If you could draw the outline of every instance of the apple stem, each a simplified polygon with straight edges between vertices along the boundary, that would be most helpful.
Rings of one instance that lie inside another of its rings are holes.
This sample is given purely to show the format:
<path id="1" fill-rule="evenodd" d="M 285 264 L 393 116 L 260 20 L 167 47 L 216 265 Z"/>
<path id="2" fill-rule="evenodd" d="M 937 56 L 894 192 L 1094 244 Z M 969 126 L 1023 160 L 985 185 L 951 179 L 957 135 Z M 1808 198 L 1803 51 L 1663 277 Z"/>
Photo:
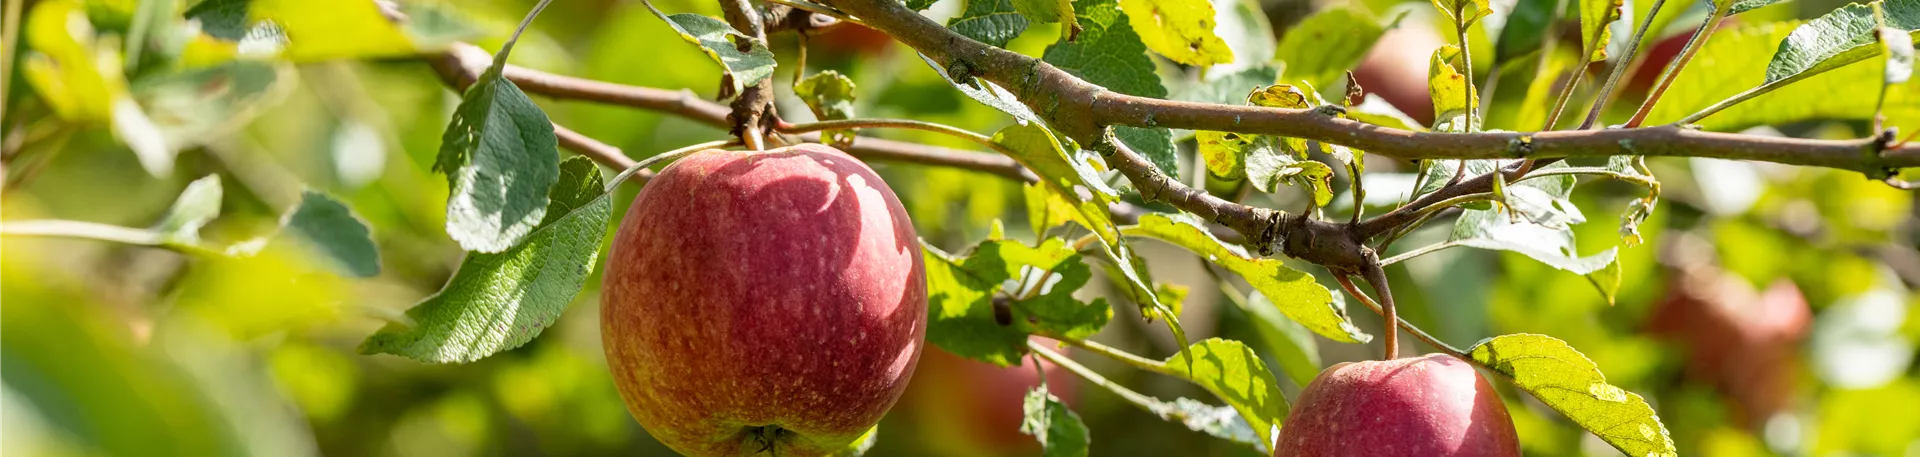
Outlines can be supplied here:
<path id="1" fill-rule="evenodd" d="M 1396 317 L 1399 327 L 1403 328 L 1422 341 L 1441 351 L 1465 360 L 1472 360 L 1466 352 L 1444 342 L 1420 329 L 1409 322 Z M 1352 284 L 1351 280 L 1342 275 L 1335 275 L 1335 280 L 1342 285 L 1343 289 L 1363 304 L 1371 308 L 1377 313 L 1384 314 L 1383 307 L 1371 297 L 1367 295 Z"/>

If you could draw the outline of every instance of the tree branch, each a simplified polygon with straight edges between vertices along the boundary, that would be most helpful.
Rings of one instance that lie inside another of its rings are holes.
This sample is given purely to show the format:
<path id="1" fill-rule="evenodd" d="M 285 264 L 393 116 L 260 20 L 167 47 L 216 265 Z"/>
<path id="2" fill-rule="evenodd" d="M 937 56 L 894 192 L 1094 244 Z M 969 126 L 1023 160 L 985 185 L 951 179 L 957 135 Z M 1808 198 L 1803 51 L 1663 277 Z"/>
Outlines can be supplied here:
<path id="1" fill-rule="evenodd" d="M 688 90 L 677 91 L 612 83 L 549 73 L 509 64 L 503 71 L 504 76 L 526 92 L 561 99 L 571 99 L 631 107 L 671 114 L 719 129 L 730 128 L 728 107 L 703 99 Z M 1003 155 L 982 153 L 871 137 L 858 137 L 846 152 L 861 159 L 946 166 L 988 173 L 1025 182 L 1036 182 L 1038 178 L 1012 159 Z M 445 52 L 424 57 L 445 83 L 456 90 L 465 90 L 491 62 L 491 54 L 472 44 L 457 43 Z M 556 125 L 556 132 L 562 146 L 613 169 L 625 169 L 634 162 L 618 149 Z M 800 142 L 820 142 L 817 132 L 797 136 Z"/>
<path id="2" fill-rule="evenodd" d="M 1269 134 L 1329 142 L 1401 159 L 1441 159 L 1594 157 L 1629 155 L 1703 157 L 1748 160 L 1873 172 L 1894 168 L 1920 166 L 1920 145 L 1876 151 L 1871 140 L 1810 140 L 1707 132 L 1676 126 L 1586 131 L 1455 133 L 1414 132 L 1383 127 L 1321 114 L 1311 109 L 1286 109 L 1173 101 L 1113 93 L 1030 57 L 970 40 L 894 2 L 840 0 L 832 4 L 919 51 L 946 69 L 961 65 L 978 76 L 1005 86 L 1058 130 L 1088 145 L 1097 137 L 1100 126 L 1116 125 L 1221 131 L 1252 134 Z"/>

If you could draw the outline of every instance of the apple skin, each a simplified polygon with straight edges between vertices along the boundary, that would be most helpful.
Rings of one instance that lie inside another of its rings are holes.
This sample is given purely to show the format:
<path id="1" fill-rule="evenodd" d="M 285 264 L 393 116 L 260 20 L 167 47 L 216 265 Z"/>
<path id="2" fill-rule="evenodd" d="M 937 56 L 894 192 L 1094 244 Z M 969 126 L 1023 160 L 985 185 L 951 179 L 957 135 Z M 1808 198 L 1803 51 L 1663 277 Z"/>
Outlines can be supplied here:
<path id="1" fill-rule="evenodd" d="M 1520 456 L 1518 438 L 1509 414 L 1493 387 L 1466 362 L 1441 353 L 1423 357 L 1342 363 L 1329 367 L 1303 389 L 1281 431 L 1274 455 L 1327 457 L 1348 456 Z"/>
<path id="2" fill-rule="evenodd" d="M 765 450 L 781 456 L 823 456 L 844 448 L 878 422 L 904 392 L 924 344 L 927 302 L 925 273 L 915 231 L 897 196 L 870 168 L 842 152 L 823 145 L 805 144 L 762 152 L 709 150 L 696 153 L 666 168 L 640 191 L 614 238 L 605 275 L 601 310 L 603 341 L 611 371 L 631 414 L 653 437 L 680 453 L 695 456 L 738 456 Z"/>
<path id="3" fill-rule="evenodd" d="M 1407 21 L 1399 27 L 1387 31 L 1369 51 L 1354 71 L 1355 77 L 1364 92 L 1377 95 L 1424 126 L 1432 123 L 1435 114 L 1428 86 L 1429 66 L 1432 53 L 1446 42 L 1433 29 L 1415 21 Z"/>
<path id="4" fill-rule="evenodd" d="M 813 36 L 813 42 L 818 43 L 822 51 L 829 56 L 848 55 L 859 57 L 878 57 L 888 54 L 892 46 L 893 38 L 883 32 L 858 24 L 843 22 Z"/>
<path id="5" fill-rule="evenodd" d="M 1650 313 L 1647 330 L 1654 335 L 1679 344 L 1685 348 L 1687 378 L 1718 388 L 1725 395 L 1742 425 L 1758 431 L 1770 417 L 1789 407 L 1798 388 L 1798 373 L 1802 371 L 1801 347 L 1809 333 L 1813 319 L 1806 298 L 1791 280 L 1777 279 L 1764 291 L 1757 291 L 1741 276 L 1709 267 L 1698 267 L 1673 275 L 1668 294 Z"/>

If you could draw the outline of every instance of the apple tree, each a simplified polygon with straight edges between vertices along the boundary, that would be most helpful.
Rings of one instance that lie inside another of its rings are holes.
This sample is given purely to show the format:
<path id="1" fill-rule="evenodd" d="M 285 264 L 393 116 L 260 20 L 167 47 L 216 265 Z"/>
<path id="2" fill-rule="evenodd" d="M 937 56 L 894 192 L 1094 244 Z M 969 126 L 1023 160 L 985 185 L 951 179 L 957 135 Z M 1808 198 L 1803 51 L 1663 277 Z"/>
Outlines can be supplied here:
<path id="1" fill-rule="evenodd" d="M 1843 4 L 1810 0 L 1478 0 L 1297 2 L 1241 0 L 618 0 L 582 1 L 7 0 L 0 85 L 5 382 L 10 446 L 34 455 L 581 454 L 676 452 L 691 455 L 1588 455 L 1899 455 L 1920 449 L 1919 313 L 1920 147 L 1900 130 L 1920 128 L 1920 95 L 1911 79 L 1920 0 Z"/>

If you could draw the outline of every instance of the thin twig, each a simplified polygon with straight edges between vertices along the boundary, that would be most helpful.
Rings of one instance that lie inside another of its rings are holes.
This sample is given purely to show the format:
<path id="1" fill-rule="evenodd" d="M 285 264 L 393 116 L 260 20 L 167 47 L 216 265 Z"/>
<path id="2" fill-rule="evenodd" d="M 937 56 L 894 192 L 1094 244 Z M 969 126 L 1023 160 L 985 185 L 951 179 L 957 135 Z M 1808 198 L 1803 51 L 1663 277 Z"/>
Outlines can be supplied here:
<path id="1" fill-rule="evenodd" d="M 1163 402 L 1120 385 L 1063 355 L 1049 349 L 1039 342 L 1028 340 L 1028 347 L 1033 353 L 1067 370 L 1096 385 L 1109 390 L 1130 403 L 1135 405 L 1148 412 L 1158 414 L 1165 414 L 1160 406 Z"/>
<path id="2" fill-rule="evenodd" d="M 509 65 L 503 71 L 504 76 L 528 93 L 558 98 L 611 104 L 667 113 L 719 129 L 728 128 L 728 107 L 703 99 L 686 90 L 676 91 L 619 84 L 561 75 Z M 1011 179 L 1033 182 L 1038 178 L 1009 157 L 871 137 L 858 137 L 847 152 L 857 158 L 945 166 L 989 173 Z M 471 84 L 487 66 L 492 56 L 476 46 L 459 43 L 444 53 L 425 57 L 445 83 L 459 91 Z M 567 136 L 562 135 L 563 146 L 599 161 L 605 154 L 594 155 L 591 150 L 574 149 L 593 147 L 585 143 L 569 144 Z M 601 161 L 603 165 L 623 170 L 630 161 Z M 821 142 L 817 132 L 800 135 L 801 142 Z"/>
<path id="3" fill-rule="evenodd" d="M 1410 322 L 1403 319 L 1396 319 L 1398 327 L 1405 330 L 1437 349 L 1461 359 L 1471 361 L 1468 353 L 1446 343 L 1427 333 Z M 1350 281 L 1342 281 L 1343 288 L 1352 296 L 1362 303 L 1378 313 L 1384 314 L 1380 304 L 1371 297 L 1354 287 Z"/>
<path id="4" fill-rule="evenodd" d="M 1670 86 L 1678 78 L 1679 73 L 1694 56 L 1718 27 L 1718 23 L 1729 11 L 1733 1 L 1714 2 L 1717 6 L 1694 33 L 1678 56 L 1666 68 L 1644 102 L 1624 126 L 1631 129 L 1640 126 Z"/>
<path id="5" fill-rule="evenodd" d="M 1446 242 L 1430 245 L 1419 248 L 1382 260 L 1381 263 L 1383 266 L 1395 264 L 1403 261 L 1433 252 L 1453 247 L 1465 245 L 1464 241 L 1460 240 L 1454 240 Z"/>
<path id="6" fill-rule="evenodd" d="M 205 257 L 226 257 L 226 253 L 213 248 L 168 237 L 155 231 L 90 222 L 66 220 L 28 220 L 0 223 L 0 235 L 23 237 L 50 237 L 94 240 L 167 249 L 183 254 Z"/>
<path id="7" fill-rule="evenodd" d="M 1081 349 L 1113 359 L 1142 370 L 1155 373 L 1184 378 L 1184 374 L 1176 370 L 1169 369 L 1161 362 L 1144 358 L 1127 352 L 1088 340 L 1061 339 L 1060 341 Z"/>
<path id="8" fill-rule="evenodd" d="M 1591 128 L 1597 123 L 1602 111 L 1605 107 L 1613 90 L 1630 68 L 1645 36 L 1663 5 L 1665 0 L 1655 0 L 1649 10 L 1645 20 L 1641 22 L 1628 42 L 1628 46 L 1624 55 L 1617 59 L 1612 72 L 1599 91 L 1587 116 L 1578 129 L 1584 130 Z"/>

